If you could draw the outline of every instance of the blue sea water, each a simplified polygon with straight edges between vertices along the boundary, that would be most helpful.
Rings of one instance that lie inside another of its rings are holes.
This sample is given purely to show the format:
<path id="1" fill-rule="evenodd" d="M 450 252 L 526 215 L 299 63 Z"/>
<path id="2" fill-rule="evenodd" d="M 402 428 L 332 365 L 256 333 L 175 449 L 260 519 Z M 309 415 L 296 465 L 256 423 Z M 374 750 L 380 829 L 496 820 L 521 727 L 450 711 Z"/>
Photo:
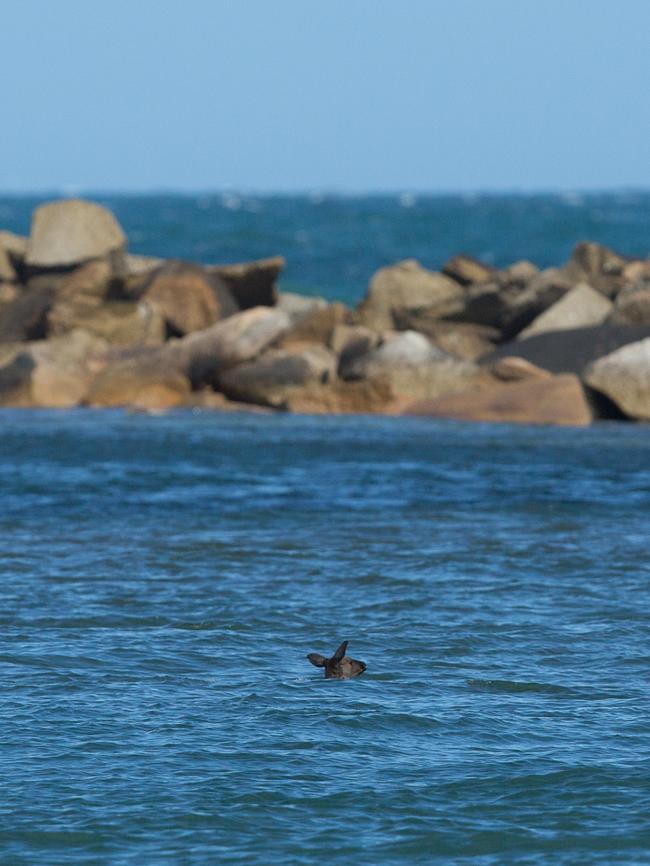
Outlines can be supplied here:
<path id="1" fill-rule="evenodd" d="M 0 562 L 2 594 L 0 613 L 0 863 L 15 866 L 198 864 L 646 864 L 650 859 L 650 693 L 648 519 L 650 503 L 650 435 L 642 425 L 605 424 L 577 430 L 458 424 L 415 419 L 331 418 L 180 413 L 157 418 L 113 412 L 1 411 L 0 416 Z M 343 638 L 369 667 L 363 677 L 345 682 L 326 680 L 304 657 L 310 650 L 329 654 Z"/>
<path id="2" fill-rule="evenodd" d="M 500 268 L 525 257 L 541 267 L 563 264 L 576 243 L 586 240 L 600 242 L 628 255 L 644 257 L 650 254 L 650 191 L 623 191 L 610 193 L 511 195 L 382 195 L 348 196 L 318 194 L 293 196 L 222 193 L 194 195 L 87 195 L 112 209 L 125 229 L 131 252 L 210 263 L 241 261 L 277 254 L 285 255 L 288 264 L 280 288 L 356 303 L 365 292 L 371 274 L 381 266 L 412 256 L 428 267 L 440 268 L 447 258 L 462 251 Z M 33 207 L 50 197 L 0 197 L 0 227 L 27 234 Z"/>

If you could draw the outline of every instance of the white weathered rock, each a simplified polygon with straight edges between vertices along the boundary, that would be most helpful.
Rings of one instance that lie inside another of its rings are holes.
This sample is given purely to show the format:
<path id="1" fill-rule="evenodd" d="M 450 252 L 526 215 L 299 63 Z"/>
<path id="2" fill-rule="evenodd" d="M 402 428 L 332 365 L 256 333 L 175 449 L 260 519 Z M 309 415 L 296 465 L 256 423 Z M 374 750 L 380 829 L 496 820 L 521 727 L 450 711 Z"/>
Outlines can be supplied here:
<path id="1" fill-rule="evenodd" d="M 559 300 L 534 319 L 532 323 L 518 334 L 518 339 L 524 339 L 534 335 L 551 331 L 567 330 L 598 325 L 607 319 L 613 308 L 613 304 L 600 292 L 581 282 L 573 288 Z"/>

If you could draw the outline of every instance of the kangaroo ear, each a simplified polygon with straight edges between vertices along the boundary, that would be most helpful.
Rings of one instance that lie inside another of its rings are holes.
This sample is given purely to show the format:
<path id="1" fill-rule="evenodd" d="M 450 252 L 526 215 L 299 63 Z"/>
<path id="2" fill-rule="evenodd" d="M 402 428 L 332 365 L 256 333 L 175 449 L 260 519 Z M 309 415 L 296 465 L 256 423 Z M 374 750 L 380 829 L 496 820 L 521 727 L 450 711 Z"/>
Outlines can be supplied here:
<path id="1" fill-rule="evenodd" d="M 317 653 L 311 653 L 307 655 L 307 659 L 311 662 L 311 664 L 318 667 L 322 667 L 326 665 L 327 659 L 321 655 Z"/>
<path id="2" fill-rule="evenodd" d="M 348 646 L 348 641 L 344 641 L 337 649 L 334 654 L 333 659 L 338 662 L 344 657 Z"/>

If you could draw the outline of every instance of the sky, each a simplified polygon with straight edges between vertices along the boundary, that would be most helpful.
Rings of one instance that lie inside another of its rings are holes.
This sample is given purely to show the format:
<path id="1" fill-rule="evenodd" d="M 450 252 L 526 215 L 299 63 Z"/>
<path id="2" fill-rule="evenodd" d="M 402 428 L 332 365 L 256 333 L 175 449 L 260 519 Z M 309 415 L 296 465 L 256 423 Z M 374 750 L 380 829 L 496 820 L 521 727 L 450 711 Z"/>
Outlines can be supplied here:
<path id="1" fill-rule="evenodd" d="M 0 131 L 0 192 L 205 190 L 377 192 L 382 191 L 512 191 L 650 188 L 650 0 L 208 0 L 23 0 L 3 6 L 1 60 L 3 121 Z"/>

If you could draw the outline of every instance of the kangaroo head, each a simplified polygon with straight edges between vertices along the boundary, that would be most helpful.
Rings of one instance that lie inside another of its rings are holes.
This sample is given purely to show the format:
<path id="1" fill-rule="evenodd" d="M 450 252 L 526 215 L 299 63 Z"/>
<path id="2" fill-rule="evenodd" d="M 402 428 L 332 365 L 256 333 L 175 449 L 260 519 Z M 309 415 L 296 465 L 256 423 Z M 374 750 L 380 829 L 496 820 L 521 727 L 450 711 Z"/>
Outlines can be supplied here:
<path id="1" fill-rule="evenodd" d="M 327 658 L 317 653 L 311 653 L 307 655 L 308 660 L 315 666 L 324 668 L 324 674 L 325 678 L 334 678 L 345 679 L 354 677 L 360 675 L 366 670 L 366 664 L 362 662 L 345 655 L 348 643 L 348 641 L 344 641 L 338 648 L 331 658 Z"/>

